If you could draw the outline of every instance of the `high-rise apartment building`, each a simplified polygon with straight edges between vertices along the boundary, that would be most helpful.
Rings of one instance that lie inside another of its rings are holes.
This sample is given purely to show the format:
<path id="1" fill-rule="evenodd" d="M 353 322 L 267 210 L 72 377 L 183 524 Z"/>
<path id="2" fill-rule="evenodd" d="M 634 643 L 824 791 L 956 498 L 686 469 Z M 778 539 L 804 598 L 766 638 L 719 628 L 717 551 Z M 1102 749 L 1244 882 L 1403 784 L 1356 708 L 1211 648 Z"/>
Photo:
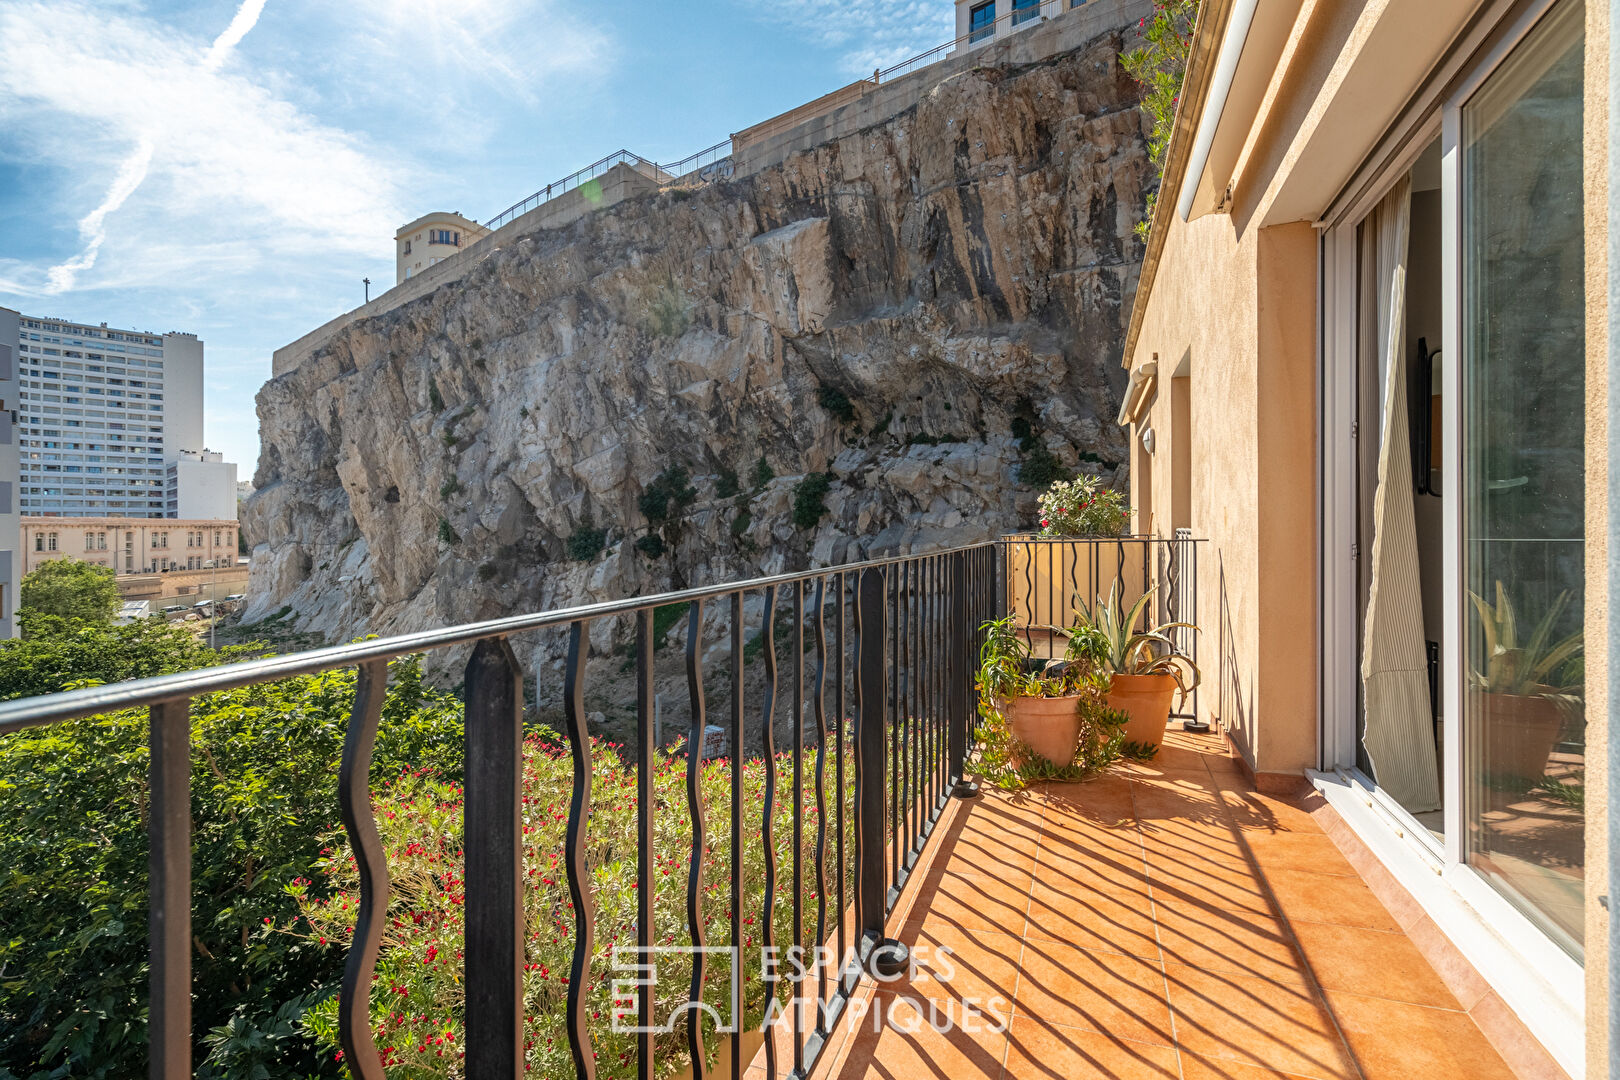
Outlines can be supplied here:
<path id="1" fill-rule="evenodd" d="M 21 573 L 20 560 L 15 548 L 20 526 L 19 488 L 18 381 L 18 370 L 20 351 L 20 315 L 11 309 L 0 308 L 0 638 L 16 637 L 15 610 Z"/>
<path id="2" fill-rule="evenodd" d="M 193 334 L 124 330 L 24 315 L 19 318 L 16 367 L 20 465 L 18 503 L 24 516 L 101 517 L 174 517 L 177 507 L 170 507 L 169 463 L 203 449 L 203 343 Z"/>

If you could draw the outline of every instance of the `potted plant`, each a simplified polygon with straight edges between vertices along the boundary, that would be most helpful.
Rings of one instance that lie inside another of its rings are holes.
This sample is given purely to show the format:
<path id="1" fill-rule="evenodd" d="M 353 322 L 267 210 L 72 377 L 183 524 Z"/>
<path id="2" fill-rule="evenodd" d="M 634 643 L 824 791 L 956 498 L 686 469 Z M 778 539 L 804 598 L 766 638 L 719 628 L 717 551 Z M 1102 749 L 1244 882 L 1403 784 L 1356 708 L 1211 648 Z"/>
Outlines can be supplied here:
<path id="1" fill-rule="evenodd" d="M 1489 720 L 1484 724 L 1483 767 L 1493 775 L 1531 785 L 1543 782 L 1548 760 L 1561 732 L 1565 716 L 1577 702 L 1581 683 L 1578 671 L 1584 639 L 1580 630 L 1555 641 L 1552 629 L 1570 600 L 1568 591 L 1560 594 L 1521 645 L 1515 610 L 1500 580 L 1496 582 L 1494 607 L 1472 591 L 1468 594 L 1481 623 L 1484 668 L 1470 671 L 1469 684 L 1480 697 Z"/>
<path id="2" fill-rule="evenodd" d="M 1139 631 L 1135 628 L 1157 589 L 1147 591 L 1126 611 L 1117 581 L 1105 603 L 1101 597 L 1085 625 L 1073 629 L 1072 634 L 1088 629 L 1098 634 L 1105 645 L 1103 665 L 1112 674 L 1107 696 L 1109 706 L 1129 716 L 1124 735 L 1128 743 L 1156 749 L 1162 742 L 1175 694 L 1179 691 L 1183 699 L 1200 683 L 1201 674 L 1195 662 L 1177 648 L 1169 632 L 1176 629 L 1199 630 L 1191 623 L 1174 622 Z"/>
<path id="3" fill-rule="evenodd" d="M 1009 616 L 982 626 L 985 635 L 977 684 L 980 714 L 984 719 L 978 738 L 979 767 L 984 776 L 1005 787 L 1016 787 L 1024 781 L 1039 778 L 1080 779 L 1113 762 L 1121 753 L 1125 717 L 1107 706 L 1108 677 L 1101 665 L 1106 644 L 1099 633 L 1087 629 L 1070 639 L 1063 659 L 1036 659 Z"/>

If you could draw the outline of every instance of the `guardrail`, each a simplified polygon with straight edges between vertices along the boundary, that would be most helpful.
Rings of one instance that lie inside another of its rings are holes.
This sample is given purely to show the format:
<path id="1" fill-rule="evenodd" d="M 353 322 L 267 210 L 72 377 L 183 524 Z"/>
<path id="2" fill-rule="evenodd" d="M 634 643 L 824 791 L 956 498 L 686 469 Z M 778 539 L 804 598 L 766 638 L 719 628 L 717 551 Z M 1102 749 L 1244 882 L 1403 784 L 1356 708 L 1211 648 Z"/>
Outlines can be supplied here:
<path id="1" fill-rule="evenodd" d="M 1205 541 L 1194 539 L 1183 529 L 1173 537 L 1065 538 L 1013 533 L 1004 537 L 1005 609 L 1016 615 L 1016 624 L 1035 655 L 1062 656 L 1068 633 L 1100 600 L 1106 602 L 1116 589 L 1126 610 L 1145 594 L 1152 597 L 1146 609 L 1149 622 L 1159 625 L 1182 621 L 1198 626 L 1198 549 Z M 1197 664 L 1200 633 L 1179 627 L 1168 634 L 1177 648 Z M 1196 687 L 1173 717 L 1189 721 L 1189 730 L 1204 730 L 1198 718 L 1198 691 Z"/>
<path id="2" fill-rule="evenodd" d="M 177 1080 L 191 1075 L 191 702 L 197 695 L 352 667 L 359 671 L 341 758 L 337 799 L 360 879 L 359 913 L 341 982 L 339 1028 L 346 1069 L 358 1079 L 385 1075 L 372 1028 L 371 987 L 389 909 L 389 873 L 372 806 L 369 775 L 393 658 L 472 644 L 465 676 L 464 1070 L 468 1077 L 516 1079 L 524 1073 L 523 740 L 523 672 L 508 639 L 527 631 L 567 630 L 563 712 L 573 776 L 564 859 L 572 909 L 574 947 L 566 1001 L 568 1039 L 577 1078 L 595 1076 L 586 1002 L 596 916 L 583 835 L 592 804 L 592 741 L 585 695 L 591 624 L 616 617 L 633 619 L 637 748 L 637 957 L 654 956 L 654 611 L 672 604 L 687 605 L 685 673 L 691 711 L 686 760 L 687 810 L 692 826 L 685 910 L 687 935 L 697 950 L 686 1005 L 705 999 L 703 854 L 708 824 L 698 782 L 707 723 L 703 631 L 706 604 L 724 605 L 729 626 L 730 949 L 745 941 L 742 882 L 744 737 L 758 731 L 764 771 L 762 948 L 770 948 L 778 892 L 790 893 L 794 947 L 832 945 L 837 962 L 804 979 L 792 996 L 815 1007 L 790 1009 L 793 1075 L 803 1076 L 818 1058 L 864 970 L 893 972 L 905 964 L 905 947 L 884 936 L 885 923 L 943 808 L 960 783 L 973 729 L 972 686 L 980 625 L 994 616 L 1005 598 L 997 543 L 489 621 L 173 675 L 0 703 L 0 735 L 131 708 L 149 709 L 150 1078 Z M 772 828 L 777 798 L 778 637 L 790 651 L 793 780 L 791 890 L 780 887 Z M 652 1077 L 658 1048 L 651 987 L 642 982 L 636 1002 L 638 1075 Z M 745 598 L 759 597 L 760 698 L 747 702 Z M 695 1080 L 705 1077 L 707 1056 L 698 1006 L 686 1010 L 685 1049 Z M 813 753 L 816 841 L 806 866 L 804 762 Z M 854 860 L 846 873 L 844 806 L 852 798 Z M 781 992 L 781 976 L 761 967 L 765 1000 Z M 729 1035 L 733 1063 L 743 1054 L 741 1018 Z M 827 750 L 832 750 L 833 813 L 827 813 Z M 806 895 L 815 897 L 814 929 L 805 926 Z M 828 818 L 833 817 L 833 873 L 829 879 Z M 805 657 L 814 664 L 806 711 Z M 764 1043 L 774 1075 L 777 1039 Z M 790 620 L 785 634 L 777 626 L 783 608 Z"/>
<path id="3" fill-rule="evenodd" d="M 711 146 L 673 162 L 661 164 L 627 150 L 622 149 L 534 193 L 484 223 L 491 232 L 621 163 L 645 167 L 663 187 L 688 187 L 731 178 L 734 174 L 732 161 L 733 145 L 731 136 Z M 1042 12 L 1044 3 L 1034 8 L 1025 8 L 1006 12 L 991 23 L 893 66 L 875 71 L 871 81 L 879 84 L 937 62 L 959 48 L 984 45 L 1000 37 L 1004 29 L 1047 18 Z M 1082 5 L 1085 0 L 1061 0 L 1065 10 Z"/>

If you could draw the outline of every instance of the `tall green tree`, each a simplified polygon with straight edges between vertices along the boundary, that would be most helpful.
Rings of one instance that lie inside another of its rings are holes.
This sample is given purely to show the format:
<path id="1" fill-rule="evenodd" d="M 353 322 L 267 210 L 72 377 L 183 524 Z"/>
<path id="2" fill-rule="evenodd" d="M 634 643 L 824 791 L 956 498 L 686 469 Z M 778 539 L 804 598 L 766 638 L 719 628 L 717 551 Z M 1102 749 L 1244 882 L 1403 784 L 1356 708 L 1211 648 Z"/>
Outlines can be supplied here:
<path id="1" fill-rule="evenodd" d="M 109 623 L 120 609 L 121 600 L 113 569 L 62 557 L 47 562 L 22 578 L 19 607 L 41 614 L 94 623 Z"/>

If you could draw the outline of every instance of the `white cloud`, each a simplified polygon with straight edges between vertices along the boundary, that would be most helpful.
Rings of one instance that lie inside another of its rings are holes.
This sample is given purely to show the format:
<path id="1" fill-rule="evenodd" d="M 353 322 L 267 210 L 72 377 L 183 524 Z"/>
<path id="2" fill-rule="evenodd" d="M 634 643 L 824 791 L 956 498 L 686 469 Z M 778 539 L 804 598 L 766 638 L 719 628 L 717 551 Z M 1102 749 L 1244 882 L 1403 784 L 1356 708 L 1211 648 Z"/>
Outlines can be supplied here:
<path id="1" fill-rule="evenodd" d="M 319 122 L 268 89 L 231 53 L 263 11 L 263 0 L 245 0 L 228 27 L 210 44 L 150 20 L 70 3 L 0 4 L 0 118 L 13 156 L 68 169 L 81 187 L 104 186 L 107 194 L 79 224 L 83 252 L 51 271 L 0 263 L 0 289 L 27 294 L 62 292 L 91 267 L 109 231 L 108 217 L 116 210 L 161 230 L 142 239 L 125 235 L 125 253 L 146 243 L 162 245 L 181 235 L 201 245 L 228 237 L 261 250 L 287 247 L 294 236 L 307 248 L 317 235 L 322 250 L 344 253 L 377 250 L 401 219 L 391 166 L 360 139 Z M 67 213 L 82 191 L 56 193 L 61 207 L 40 207 L 44 218 Z"/>
<path id="2" fill-rule="evenodd" d="M 848 74 L 868 75 L 876 69 L 891 66 L 951 40 L 955 32 L 954 5 L 948 0 L 800 0 L 798 4 L 749 8 L 759 15 L 787 23 L 820 45 L 844 51 L 842 66 Z"/>

